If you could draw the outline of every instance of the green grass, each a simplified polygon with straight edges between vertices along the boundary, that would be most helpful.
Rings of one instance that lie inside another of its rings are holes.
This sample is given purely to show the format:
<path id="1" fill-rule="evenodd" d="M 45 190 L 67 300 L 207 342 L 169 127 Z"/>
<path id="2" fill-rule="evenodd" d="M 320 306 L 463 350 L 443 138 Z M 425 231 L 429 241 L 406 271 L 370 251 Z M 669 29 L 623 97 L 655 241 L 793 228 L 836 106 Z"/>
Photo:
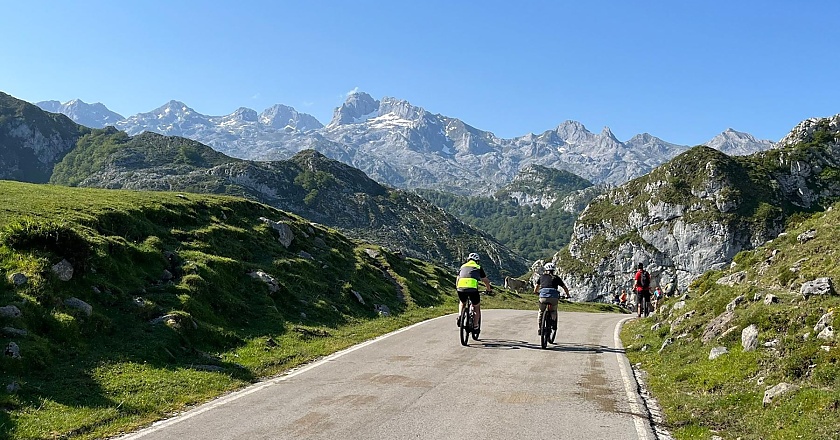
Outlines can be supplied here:
<path id="1" fill-rule="evenodd" d="M 18 343 L 23 359 L 0 358 L 0 439 L 101 438 L 132 430 L 219 395 L 401 327 L 457 310 L 457 300 L 451 289 L 455 272 L 416 259 L 404 259 L 378 247 L 349 239 L 334 230 L 254 202 L 232 197 L 187 194 L 81 189 L 0 181 L 0 192 L 7 201 L 0 208 L 0 306 L 15 305 L 23 312 L 22 318 L 0 318 L 0 325 L 28 331 L 27 336 L 0 335 L 0 344 Z M 499 289 L 481 302 L 485 307 L 535 309 L 534 296 Z M 296 237 L 289 248 L 284 248 L 260 216 L 287 223 Z M 74 279 L 63 283 L 49 269 L 63 258 L 73 261 Z M 259 269 L 275 277 L 280 291 L 274 293 L 247 274 Z M 93 305 L 91 317 L 63 304 L 71 296 Z M 611 311 L 607 306 L 567 304 L 565 310 Z M 11 273 L 26 273 L 29 282 L 17 287 L 7 280 Z M 373 304 L 385 304 L 393 314 L 378 316 Z M 158 325 L 149 322 L 166 314 L 172 318 Z M 4 392 L 12 381 L 20 385 L 18 392 Z M 170 281 L 161 280 L 165 269 L 175 277 Z M 376 258 L 369 257 L 366 248 L 380 252 Z M 363 296 L 364 306 L 356 300 L 353 290 Z M 301 250 L 313 255 L 314 260 L 299 256 Z"/>
<path id="2" fill-rule="evenodd" d="M 709 272 L 693 283 L 685 309 L 658 317 L 653 317 L 628 323 L 621 333 L 630 361 L 646 371 L 651 391 L 664 410 L 667 426 L 677 439 L 705 439 L 714 434 L 727 438 L 756 439 L 816 439 L 840 437 L 840 349 L 836 338 L 829 341 L 817 339 L 813 327 L 824 313 L 833 310 L 835 314 L 832 324 L 836 330 L 840 324 L 840 295 L 804 299 L 798 292 L 802 283 L 824 276 L 832 277 L 836 286 L 840 279 L 840 269 L 838 265 L 840 234 L 840 206 L 836 205 L 833 210 L 808 217 L 800 215 L 785 235 L 756 250 L 743 252 L 735 258 L 736 267 L 727 272 Z M 737 307 L 732 325 L 737 329 L 724 338 L 704 344 L 700 340 L 707 323 L 726 309 L 726 305 L 740 294 L 747 299 Z M 796 384 L 800 389 L 782 396 L 766 407 L 761 404 L 765 389 L 781 382 Z M 758 325 L 760 347 L 755 351 L 745 352 L 741 346 L 741 330 L 752 324 Z M 722 276 L 735 271 L 746 271 L 747 281 L 732 288 L 715 283 Z M 690 309 L 696 311 L 693 316 L 670 331 L 670 322 Z M 711 348 L 724 345 L 730 352 L 714 360 L 707 359 Z M 817 238 L 800 244 L 795 237 L 809 229 L 817 230 Z M 774 294 L 781 300 L 777 303 L 765 305 L 763 299 L 765 294 Z M 658 353 L 666 338 L 674 338 L 674 343 Z M 774 340 L 779 341 L 773 350 L 761 345 Z M 655 322 L 662 322 L 662 327 L 655 331 L 650 328 Z M 665 303 L 669 308 L 677 300 L 669 299 Z M 762 300 L 752 301 L 757 293 Z M 774 250 L 778 253 L 768 260 Z"/>

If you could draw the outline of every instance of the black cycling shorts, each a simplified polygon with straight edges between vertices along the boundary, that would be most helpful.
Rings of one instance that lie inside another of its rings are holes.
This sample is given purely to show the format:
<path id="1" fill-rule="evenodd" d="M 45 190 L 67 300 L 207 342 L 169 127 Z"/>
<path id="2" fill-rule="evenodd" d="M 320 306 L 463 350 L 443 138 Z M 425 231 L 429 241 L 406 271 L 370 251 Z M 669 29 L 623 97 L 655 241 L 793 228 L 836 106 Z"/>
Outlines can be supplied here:
<path id="1" fill-rule="evenodd" d="M 478 290 L 467 290 L 463 291 L 459 290 L 458 293 L 459 300 L 463 303 L 467 303 L 466 302 L 468 298 L 474 305 L 479 305 L 480 301 L 480 295 Z"/>
<path id="2" fill-rule="evenodd" d="M 651 297 L 651 292 L 648 290 L 643 290 L 639 291 L 636 291 L 636 304 L 640 304 L 643 298 L 647 299 L 650 303 Z"/>

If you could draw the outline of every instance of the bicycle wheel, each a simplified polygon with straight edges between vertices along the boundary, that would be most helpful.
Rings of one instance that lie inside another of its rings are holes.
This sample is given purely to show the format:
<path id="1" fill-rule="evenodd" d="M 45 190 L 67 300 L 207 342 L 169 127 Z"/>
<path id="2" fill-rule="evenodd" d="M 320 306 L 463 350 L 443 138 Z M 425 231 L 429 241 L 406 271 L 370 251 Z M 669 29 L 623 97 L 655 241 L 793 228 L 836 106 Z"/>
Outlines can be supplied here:
<path id="1" fill-rule="evenodd" d="M 549 340 L 550 343 L 554 345 L 555 341 L 557 331 L 556 326 L 557 328 L 557 321 L 553 319 L 549 319 L 551 329 L 549 335 L 550 335 Z"/>
<path id="2" fill-rule="evenodd" d="M 541 347 L 545 350 L 547 347 L 550 336 L 550 313 L 547 308 L 543 314 L 541 325 L 542 330 L 541 331 Z"/>
<path id="3" fill-rule="evenodd" d="M 470 324 L 469 319 L 468 306 L 465 306 L 461 314 L 460 327 L 460 338 L 461 344 L 465 346 L 468 345 L 468 339 L 469 341 L 471 322 Z"/>

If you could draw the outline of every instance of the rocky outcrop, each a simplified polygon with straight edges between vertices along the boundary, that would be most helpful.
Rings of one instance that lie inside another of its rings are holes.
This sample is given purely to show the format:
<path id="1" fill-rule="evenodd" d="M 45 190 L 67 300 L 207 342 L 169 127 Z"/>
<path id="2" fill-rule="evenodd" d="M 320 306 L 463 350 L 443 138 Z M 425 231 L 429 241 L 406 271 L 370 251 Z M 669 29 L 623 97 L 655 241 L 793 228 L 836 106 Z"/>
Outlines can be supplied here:
<path id="1" fill-rule="evenodd" d="M 775 237 L 784 229 L 784 218 L 800 209 L 813 210 L 840 198 L 840 137 L 839 116 L 801 124 L 776 148 L 749 156 L 733 158 L 707 147 L 695 147 L 645 176 L 613 189 L 595 198 L 579 216 L 569 246 L 555 255 L 553 259 L 570 283 L 573 296 L 580 300 L 603 300 L 618 289 L 628 287 L 636 264 L 644 263 L 653 277 L 653 285 L 673 284 L 681 289 L 701 274 L 709 270 L 726 268 L 738 252 L 756 247 Z M 728 283 L 743 282 L 732 278 Z"/>

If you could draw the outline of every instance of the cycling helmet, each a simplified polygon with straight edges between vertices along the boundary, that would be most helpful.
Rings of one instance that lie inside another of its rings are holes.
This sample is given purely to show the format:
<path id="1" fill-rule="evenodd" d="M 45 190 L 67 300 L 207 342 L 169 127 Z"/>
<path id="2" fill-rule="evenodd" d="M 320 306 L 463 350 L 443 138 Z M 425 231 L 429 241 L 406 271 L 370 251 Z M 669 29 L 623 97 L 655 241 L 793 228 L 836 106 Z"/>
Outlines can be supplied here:
<path id="1" fill-rule="evenodd" d="M 476 253 L 470 253 L 468 257 L 468 260 L 472 260 L 477 262 L 480 261 L 480 258 L 478 254 Z"/>
<path id="2" fill-rule="evenodd" d="M 556 269 L 556 267 L 554 263 L 548 262 L 550 263 L 546 263 L 543 267 L 544 270 L 548 272 L 554 272 Z"/>

